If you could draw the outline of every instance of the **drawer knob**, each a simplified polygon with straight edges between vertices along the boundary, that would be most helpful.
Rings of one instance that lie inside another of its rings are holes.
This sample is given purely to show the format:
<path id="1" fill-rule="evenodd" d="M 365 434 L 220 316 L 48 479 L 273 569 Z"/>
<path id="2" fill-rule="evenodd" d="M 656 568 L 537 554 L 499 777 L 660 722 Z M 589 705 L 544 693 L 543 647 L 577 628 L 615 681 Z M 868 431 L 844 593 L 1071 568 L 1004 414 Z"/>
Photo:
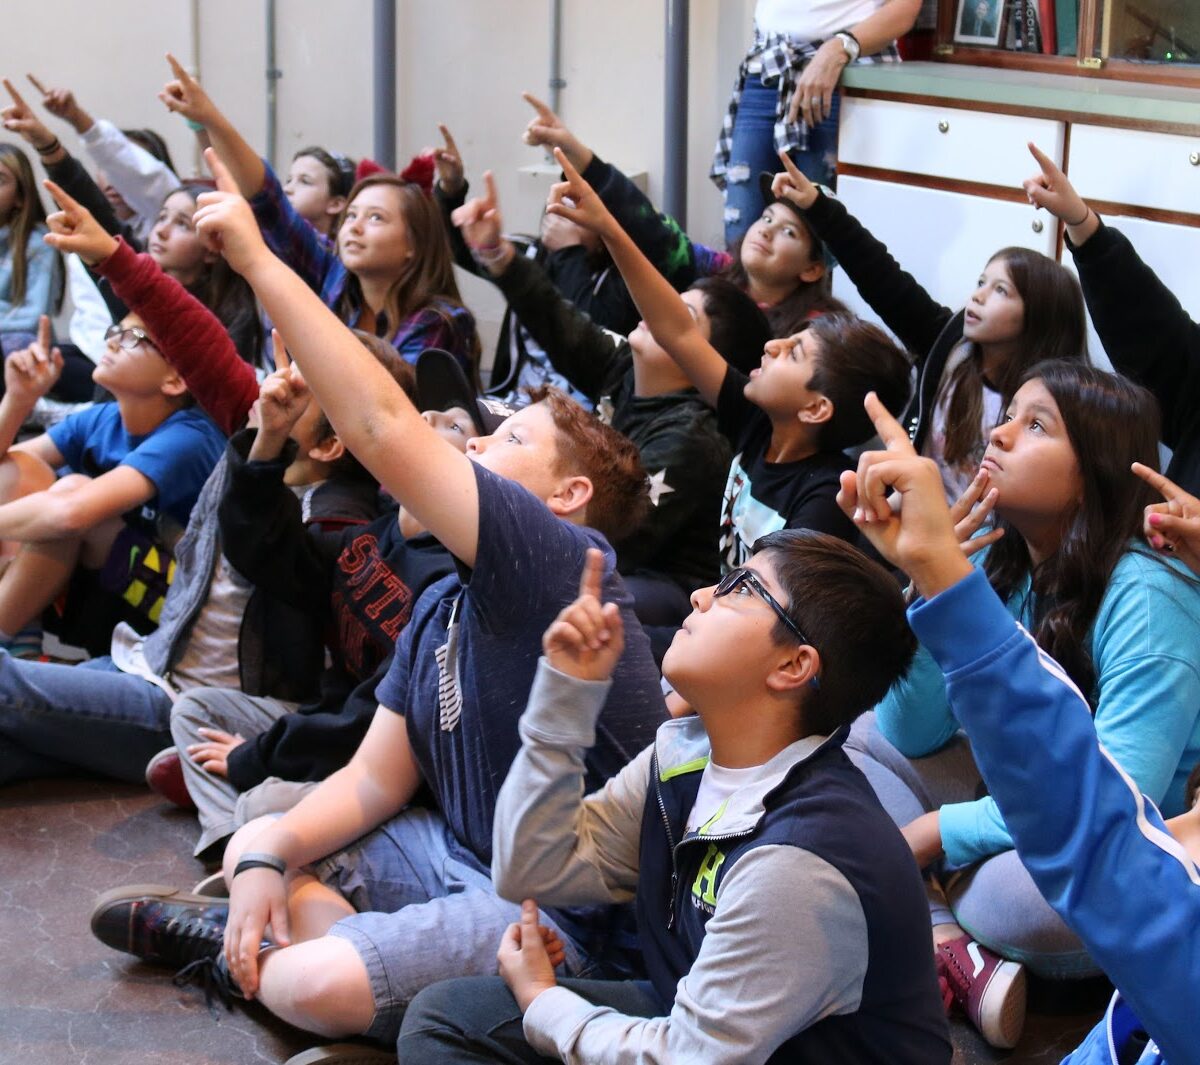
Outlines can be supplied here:
<path id="1" fill-rule="evenodd" d="M 943 134 L 949 133 L 950 125 L 947 120 L 942 120 L 938 122 L 938 131 Z M 1194 156 L 1198 165 L 1200 165 L 1200 157 Z"/>
<path id="2" fill-rule="evenodd" d="M 1200 166 L 1200 152 L 1192 152 L 1189 156 L 1189 162 L 1194 166 Z"/>
<path id="3" fill-rule="evenodd" d="M 1040 234 L 1044 228 L 1044 222 L 1040 219 L 1034 219 L 1032 223 L 1032 231 Z"/>

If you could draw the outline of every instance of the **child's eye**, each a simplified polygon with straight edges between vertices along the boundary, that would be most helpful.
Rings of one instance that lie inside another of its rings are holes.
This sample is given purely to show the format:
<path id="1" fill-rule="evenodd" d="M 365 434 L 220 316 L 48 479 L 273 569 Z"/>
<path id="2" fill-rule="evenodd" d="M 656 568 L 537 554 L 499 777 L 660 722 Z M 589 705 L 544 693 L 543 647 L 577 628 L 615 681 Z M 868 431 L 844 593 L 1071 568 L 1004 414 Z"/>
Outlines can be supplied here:
<path id="1" fill-rule="evenodd" d="M 1030 422 L 1030 429 L 1039 432 L 1044 432 L 1044 426 L 1039 420 L 1035 419 Z"/>

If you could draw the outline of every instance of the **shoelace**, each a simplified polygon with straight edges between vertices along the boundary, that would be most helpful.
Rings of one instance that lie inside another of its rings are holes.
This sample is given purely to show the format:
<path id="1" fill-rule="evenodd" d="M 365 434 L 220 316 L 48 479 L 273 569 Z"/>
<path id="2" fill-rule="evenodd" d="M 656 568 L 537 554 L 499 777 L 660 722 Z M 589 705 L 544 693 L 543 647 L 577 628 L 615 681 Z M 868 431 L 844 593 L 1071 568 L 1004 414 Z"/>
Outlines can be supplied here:
<path id="1" fill-rule="evenodd" d="M 206 957 L 211 958 L 220 951 L 223 940 L 223 926 L 211 918 L 206 918 L 194 912 L 186 917 L 174 916 L 161 927 L 151 932 L 151 943 L 160 938 L 175 943 L 179 959 L 187 963 Z"/>
<path id="2" fill-rule="evenodd" d="M 219 958 L 205 956 L 194 960 L 178 971 L 172 979 L 176 987 L 184 987 L 194 983 L 201 983 L 204 991 L 206 1006 L 214 1017 L 219 1016 L 213 1002 L 214 994 L 229 1012 L 233 1010 L 233 998 L 243 998 L 242 993 Z"/>

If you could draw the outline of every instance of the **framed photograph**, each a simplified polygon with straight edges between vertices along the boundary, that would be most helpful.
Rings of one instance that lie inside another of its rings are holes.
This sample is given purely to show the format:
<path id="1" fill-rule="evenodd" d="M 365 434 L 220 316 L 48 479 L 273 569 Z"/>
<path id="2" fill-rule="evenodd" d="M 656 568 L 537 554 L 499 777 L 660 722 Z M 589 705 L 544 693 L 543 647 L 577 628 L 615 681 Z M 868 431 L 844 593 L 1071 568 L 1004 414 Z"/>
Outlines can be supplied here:
<path id="1" fill-rule="evenodd" d="M 963 44 L 997 46 L 1001 35 L 1004 0 L 958 0 L 958 11 L 955 23 L 954 42 Z"/>

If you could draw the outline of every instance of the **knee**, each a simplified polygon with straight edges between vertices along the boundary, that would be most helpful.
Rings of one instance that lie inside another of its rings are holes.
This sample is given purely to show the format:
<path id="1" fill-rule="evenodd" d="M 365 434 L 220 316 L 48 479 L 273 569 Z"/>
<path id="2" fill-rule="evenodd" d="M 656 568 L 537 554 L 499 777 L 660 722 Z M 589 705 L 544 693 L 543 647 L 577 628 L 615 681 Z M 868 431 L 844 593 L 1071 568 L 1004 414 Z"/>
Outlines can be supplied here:
<path id="1" fill-rule="evenodd" d="M 211 724 L 211 717 L 203 700 L 197 697 L 197 692 L 189 692 L 180 696 L 172 706 L 170 718 L 170 730 L 177 746 L 180 747 L 182 757 L 183 748 L 199 739 L 197 729 Z"/>
<path id="2" fill-rule="evenodd" d="M 370 1027 L 375 1015 L 375 1003 L 366 966 L 348 941 L 333 937 L 324 937 L 283 951 L 264 965 L 262 990 L 265 1003 L 295 1023 L 328 1038 L 339 1038 L 364 1034 Z M 286 996 L 286 1003 L 278 1000 L 279 994 Z"/>

